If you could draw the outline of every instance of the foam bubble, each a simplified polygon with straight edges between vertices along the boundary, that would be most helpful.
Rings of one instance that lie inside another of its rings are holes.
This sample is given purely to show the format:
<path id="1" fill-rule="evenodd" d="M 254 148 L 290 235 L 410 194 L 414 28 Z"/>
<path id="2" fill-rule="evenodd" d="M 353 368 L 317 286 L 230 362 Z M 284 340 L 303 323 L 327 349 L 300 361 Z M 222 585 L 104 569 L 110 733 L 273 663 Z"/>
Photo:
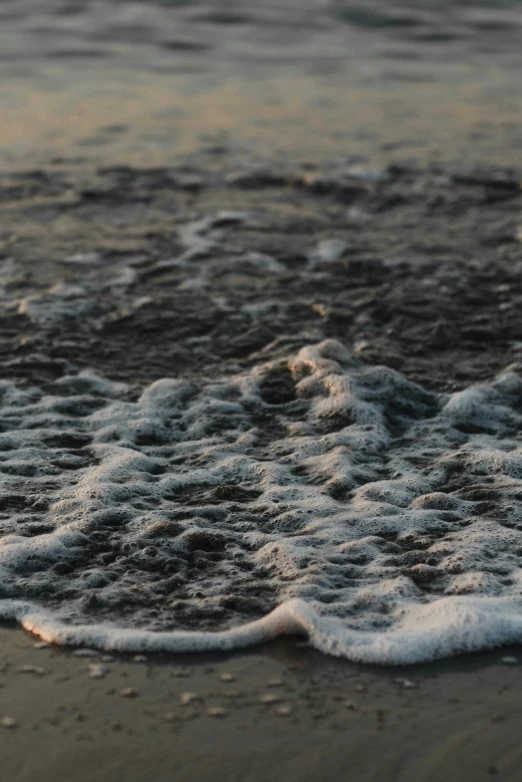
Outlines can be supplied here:
<path id="1" fill-rule="evenodd" d="M 336 341 L 326 340 L 284 360 L 259 364 L 246 373 L 199 385 L 166 378 L 153 383 L 131 402 L 127 386 L 86 373 L 61 378 L 44 389 L 19 389 L 4 380 L 0 387 L 0 617 L 15 620 L 47 641 L 129 651 L 230 649 L 297 632 L 323 652 L 366 662 L 408 663 L 522 640 L 522 449 L 519 442 L 522 384 L 515 372 L 451 395 L 439 395 L 421 388 L 391 368 L 364 366 Z"/>

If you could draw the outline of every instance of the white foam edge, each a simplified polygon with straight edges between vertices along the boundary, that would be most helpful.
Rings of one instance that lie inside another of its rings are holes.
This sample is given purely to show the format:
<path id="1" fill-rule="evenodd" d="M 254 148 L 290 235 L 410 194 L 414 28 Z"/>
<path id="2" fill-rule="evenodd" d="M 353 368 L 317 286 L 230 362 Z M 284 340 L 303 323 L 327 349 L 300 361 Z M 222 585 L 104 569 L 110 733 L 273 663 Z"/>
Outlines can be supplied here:
<path id="1" fill-rule="evenodd" d="M 51 612 L 27 602 L 9 599 L 0 601 L 0 620 L 17 621 L 23 628 L 50 643 L 66 646 L 84 646 L 110 652 L 139 652 L 190 653 L 214 651 L 229 651 L 265 643 L 281 636 L 306 636 L 311 646 L 321 652 L 355 662 L 382 665 L 402 665 L 426 662 L 463 653 L 480 651 L 510 644 L 522 644 L 522 601 L 505 598 L 465 597 L 447 597 L 419 606 L 407 613 L 396 629 L 379 632 L 348 629 L 337 619 L 322 617 L 305 601 L 298 599 L 288 600 L 262 618 L 238 627 L 223 631 L 169 631 L 165 632 L 116 627 L 108 624 L 73 625 L 63 622 Z"/>

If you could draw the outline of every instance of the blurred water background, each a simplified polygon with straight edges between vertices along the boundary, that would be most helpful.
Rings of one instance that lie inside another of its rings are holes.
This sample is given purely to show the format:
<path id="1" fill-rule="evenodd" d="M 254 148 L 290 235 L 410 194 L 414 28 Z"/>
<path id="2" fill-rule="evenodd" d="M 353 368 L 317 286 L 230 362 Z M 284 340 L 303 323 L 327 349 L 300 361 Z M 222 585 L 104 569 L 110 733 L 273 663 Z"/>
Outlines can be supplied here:
<path id="1" fill-rule="evenodd" d="M 384 0 L 219 0 L 208 3 L 192 0 L 3 0 L 0 4 L 0 159 L 4 167 L 24 168 L 65 163 L 124 163 L 155 166 L 202 147 L 245 154 L 293 156 L 301 160 L 351 155 L 382 163 L 397 159 L 490 161 L 503 164 L 517 163 L 522 143 L 520 131 L 522 43 L 522 5 L 512 0 L 431 0 L 392 2 Z"/>

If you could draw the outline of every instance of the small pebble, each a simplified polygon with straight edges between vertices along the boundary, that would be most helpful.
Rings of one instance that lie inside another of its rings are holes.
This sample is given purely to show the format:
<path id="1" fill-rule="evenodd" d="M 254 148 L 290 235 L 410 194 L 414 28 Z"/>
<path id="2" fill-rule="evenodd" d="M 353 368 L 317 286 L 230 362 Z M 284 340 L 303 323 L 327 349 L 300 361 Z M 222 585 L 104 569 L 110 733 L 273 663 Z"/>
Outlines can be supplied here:
<path id="1" fill-rule="evenodd" d="M 283 685 L 283 683 L 282 679 L 278 678 L 272 678 L 268 680 L 267 685 L 269 687 L 278 687 Z"/>
<path id="2" fill-rule="evenodd" d="M 281 716 L 288 716 L 292 714 L 293 712 L 293 706 L 290 704 L 283 704 L 276 709 L 276 713 Z"/>
<path id="3" fill-rule="evenodd" d="M 411 680 L 404 678 L 395 678 L 395 683 L 404 689 L 413 689 L 418 687 L 417 683 Z"/>
<path id="4" fill-rule="evenodd" d="M 366 686 L 361 684 L 357 684 L 356 686 L 355 684 L 355 691 L 361 693 L 365 693 L 367 692 L 367 688 Z"/>
<path id="5" fill-rule="evenodd" d="M 215 718 L 222 718 L 226 716 L 227 716 L 227 710 L 221 707 L 212 707 L 208 709 L 207 710 L 207 716 Z"/>
<path id="6" fill-rule="evenodd" d="M 225 672 L 220 675 L 220 680 L 223 682 L 231 682 L 235 681 L 235 677 L 231 674 Z"/>
<path id="7" fill-rule="evenodd" d="M 180 695 L 180 704 L 184 706 L 200 700 L 200 696 L 196 693 L 192 692 L 185 692 Z"/>
<path id="8" fill-rule="evenodd" d="M 138 692 L 132 688 L 131 687 L 127 687 L 120 690 L 120 695 L 127 698 L 132 698 L 137 696 Z"/>
<path id="9" fill-rule="evenodd" d="M 328 309 L 324 304 L 320 303 L 315 303 L 313 304 L 312 305 L 312 310 L 316 313 L 322 317 L 326 317 L 327 316 L 329 311 Z"/>
<path id="10" fill-rule="evenodd" d="M 114 661 L 114 657 L 110 655 L 103 655 L 101 658 L 102 662 L 106 662 L 105 663 Z"/>
<path id="11" fill-rule="evenodd" d="M 8 716 L 4 716 L 0 718 L 0 724 L 2 727 L 12 729 L 17 727 L 18 725 L 17 721 L 12 717 Z"/>
<path id="12" fill-rule="evenodd" d="M 32 644 L 33 648 L 39 650 L 47 648 L 49 648 L 50 644 L 44 641 L 40 641 Z"/>
<path id="13" fill-rule="evenodd" d="M 165 720 L 168 722 L 172 722 L 176 720 L 176 716 L 175 713 L 171 712 L 169 712 L 165 714 Z"/>
<path id="14" fill-rule="evenodd" d="M 28 665 L 22 665 L 17 668 L 18 673 L 31 673 L 40 676 L 44 675 L 45 671 L 44 669 L 38 666 Z"/>
<path id="15" fill-rule="evenodd" d="M 139 663 L 147 662 L 147 657 L 144 655 L 142 655 L 138 654 L 133 657 L 134 662 Z"/>
<path id="16" fill-rule="evenodd" d="M 280 697 L 274 694 L 268 693 L 270 694 L 266 694 L 262 695 L 260 699 L 261 703 L 266 704 L 271 704 L 280 701 Z"/>
<path id="17" fill-rule="evenodd" d="M 107 667 L 99 663 L 93 663 L 88 666 L 89 676 L 92 679 L 100 679 L 104 678 L 108 671 Z"/>
<path id="18" fill-rule="evenodd" d="M 501 662 L 507 665 L 511 665 L 519 663 L 518 662 L 518 658 L 517 658 L 513 656 L 505 656 L 501 658 Z"/>
<path id="19" fill-rule="evenodd" d="M 353 701 L 346 701 L 344 704 L 345 708 L 351 711 L 355 711 L 359 709 L 358 708 L 357 704 Z"/>

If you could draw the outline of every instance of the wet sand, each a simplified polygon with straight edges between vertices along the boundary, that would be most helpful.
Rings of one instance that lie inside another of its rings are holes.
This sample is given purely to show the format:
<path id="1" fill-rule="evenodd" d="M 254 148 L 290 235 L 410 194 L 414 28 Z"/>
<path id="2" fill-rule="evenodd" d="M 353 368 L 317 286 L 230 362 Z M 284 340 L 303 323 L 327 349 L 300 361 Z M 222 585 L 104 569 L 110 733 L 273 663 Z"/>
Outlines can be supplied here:
<path id="1" fill-rule="evenodd" d="M 0 180 L 0 240 L 1 280 L 12 302 L 28 296 L 44 296 L 57 280 L 94 286 L 100 297 L 93 310 L 58 315 L 59 295 L 44 322 L 13 303 L 0 322 L 0 352 L 7 376 L 17 382 L 44 385 L 67 372 L 87 367 L 108 378 L 141 386 L 176 372 L 182 378 L 213 377 L 285 355 L 314 340 L 337 338 L 368 364 L 384 363 L 429 389 L 454 390 L 491 377 L 509 365 L 519 368 L 522 337 L 520 294 L 522 174 L 515 168 L 464 162 L 457 165 L 392 164 L 384 168 L 346 156 L 329 160 L 238 157 L 234 153 L 201 151 L 163 166 L 145 169 L 124 165 L 77 170 L 68 166 L 7 173 Z M 129 279 L 124 299 L 102 289 L 122 273 Z M 214 243 L 212 253 L 183 260 L 208 233 Z M 217 217 L 217 226 L 185 240 L 200 220 Z M 341 247 L 330 257 L 313 261 L 319 247 Z M 267 258 L 280 265 L 277 272 L 265 270 Z M 219 226 L 221 210 L 233 214 Z"/>
<path id="2" fill-rule="evenodd" d="M 521 752 L 519 738 L 522 656 L 519 649 L 506 649 L 407 669 L 358 666 L 318 655 L 297 640 L 279 641 L 240 655 L 140 658 L 113 656 L 78 657 L 74 651 L 51 647 L 35 649 L 35 638 L 5 626 L 0 631 L 0 717 L 11 717 L 17 725 L 0 728 L 0 754 L 3 778 L 12 782 L 52 781 L 69 778 L 82 782 L 145 782 L 239 780 L 261 782 L 274 776 L 292 782 L 349 779 L 365 782 L 416 779 L 428 782 L 467 780 L 477 782 L 520 780 Z"/>

